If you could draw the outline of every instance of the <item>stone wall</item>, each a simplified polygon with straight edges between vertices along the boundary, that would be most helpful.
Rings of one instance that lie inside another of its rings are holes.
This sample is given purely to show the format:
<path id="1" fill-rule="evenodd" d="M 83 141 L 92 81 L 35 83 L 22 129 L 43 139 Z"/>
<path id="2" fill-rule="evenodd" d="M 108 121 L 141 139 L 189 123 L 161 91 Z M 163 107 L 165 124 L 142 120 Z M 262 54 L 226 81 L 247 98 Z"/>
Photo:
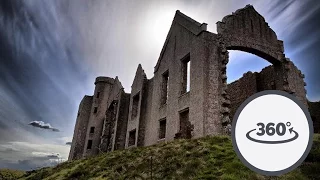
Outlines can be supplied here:
<path id="1" fill-rule="evenodd" d="M 208 52 L 208 49 L 199 34 L 205 30 L 206 25 L 197 22 L 177 11 L 165 43 L 156 66 L 153 79 L 153 88 L 151 112 L 151 117 L 146 124 L 145 144 L 149 145 L 164 141 L 168 142 L 174 140 L 177 134 L 180 130 L 180 112 L 186 109 L 189 109 L 189 120 L 193 127 L 192 134 L 192 138 L 201 137 L 204 135 L 204 100 L 206 77 L 206 64 Z M 186 92 L 182 91 L 184 79 L 183 66 L 184 60 L 189 57 L 190 59 L 190 91 Z M 168 84 L 167 99 L 165 103 L 161 101 L 163 93 L 164 76 L 168 74 L 169 78 Z M 165 138 L 159 139 L 160 120 L 163 120 L 166 119 L 166 129 Z"/>
<path id="2" fill-rule="evenodd" d="M 147 79 L 146 75 L 143 70 L 141 65 L 139 64 L 136 72 L 134 80 L 131 87 L 131 93 L 129 111 L 127 128 L 126 143 L 126 147 L 128 147 L 129 137 L 129 133 L 135 131 L 134 145 L 131 146 L 137 146 L 138 144 L 139 134 L 144 132 L 139 132 L 140 123 L 142 119 L 142 102 L 143 98 L 145 95 L 145 87 Z"/>
<path id="3" fill-rule="evenodd" d="M 130 101 L 130 94 L 128 94 L 123 91 L 121 92 L 120 101 L 117 121 L 116 128 L 116 136 L 114 144 L 114 150 L 123 149 L 125 148 L 125 144 L 127 128 L 128 118 L 128 113 Z"/>
<path id="4" fill-rule="evenodd" d="M 306 92 L 305 88 L 306 84 L 304 80 L 304 74 L 294 65 L 292 61 L 288 61 L 286 67 L 286 71 L 288 72 L 288 76 L 287 80 L 288 82 L 288 86 L 290 93 L 296 96 L 298 100 L 299 100 L 304 103 L 304 105 L 308 107 L 308 104 L 306 96 Z"/>
<path id="5" fill-rule="evenodd" d="M 231 104 L 230 105 L 230 119 L 232 120 L 235 113 L 239 106 L 249 97 L 254 94 L 258 92 L 257 83 L 258 76 L 259 74 L 258 73 L 246 72 L 240 79 L 229 84 L 228 85 L 227 92 L 230 97 Z"/>
<path id="6" fill-rule="evenodd" d="M 237 109 L 241 104 L 243 102 L 249 97 L 254 94 L 261 91 L 268 90 L 276 90 L 277 88 L 276 86 L 277 82 L 274 66 L 271 65 L 262 69 L 260 73 L 254 72 L 255 73 L 249 72 L 245 73 L 240 79 L 232 83 L 228 84 L 227 92 L 230 97 L 231 104 L 230 107 L 230 118 L 232 119 Z M 287 69 L 290 93 L 295 96 L 303 103 L 306 104 L 306 96 L 304 86 L 305 84 L 301 73 L 292 62 L 289 62 L 289 68 Z"/>
<path id="7" fill-rule="evenodd" d="M 153 79 L 145 81 L 144 82 L 143 89 L 143 93 L 141 105 L 141 115 L 139 125 L 139 130 L 137 146 L 145 146 L 145 142 L 146 134 L 147 129 L 146 129 L 148 121 L 153 117 L 151 117 L 151 113 L 153 89 Z"/>
<path id="8" fill-rule="evenodd" d="M 269 66 L 264 68 L 263 68 L 261 72 L 258 74 L 257 79 L 257 88 L 259 92 L 265 90 L 275 90 L 276 88 L 276 84 L 275 71 L 273 66 Z"/>
<path id="9" fill-rule="evenodd" d="M 93 97 L 91 96 L 84 96 L 79 106 L 74 132 L 72 143 L 69 155 L 69 160 L 79 159 L 82 157 L 85 144 L 86 136 L 91 108 L 92 108 L 92 103 Z"/>
<path id="10" fill-rule="evenodd" d="M 124 98 L 124 96 L 122 96 L 124 92 L 123 86 L 122 85 L 118 78 L 119 77 L 116 77 L 113 82 L 113 83 L 109 92 L 108 99 L 106 102 L 107 110 L 105 113 L 104 125 L 101 136 L 100 149 L 101 151 L 106 152 L 114 150 L 116 142 L 117 142 L 116 138 L 117 135 L 121 136 L 123 132 L 122 131 L 121 127 L 119 130 L 121 132 L 118 132 L 118 123 L 122 124 L 122 120 L 124 117 L 127 118 L 127 113 L 123 110 L 123 106 L 127 107 L 125 106 L 127 105 L 122 103 L 126 101 L 122 99 Z M 121 145 L 120 147 L 117 148 L 121 148 Z"/>

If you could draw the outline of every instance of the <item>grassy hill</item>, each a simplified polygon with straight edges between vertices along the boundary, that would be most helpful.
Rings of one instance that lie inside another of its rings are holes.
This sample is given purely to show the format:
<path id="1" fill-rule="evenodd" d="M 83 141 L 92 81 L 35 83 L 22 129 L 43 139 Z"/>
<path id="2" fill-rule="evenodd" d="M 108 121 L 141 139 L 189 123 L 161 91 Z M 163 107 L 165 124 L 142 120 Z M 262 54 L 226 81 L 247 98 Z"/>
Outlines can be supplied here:
<path id="1" fill-rule="evenodd" d="M 30 180 L 34 180 L 45 179 L 49 180 L 62 179 L 94 179 L 98 180 L 103 179 L 152 179 L 189 179 L 257 179 L 261 180 L 266 179 L 320 179 L 320 134 L 315 136 L 312 150 L 309 155 L 304 164 L 297 169 L 287 174 L 280 177 L 267 177 L 255 173 L 243 165 L 237 157 L 233 149 L 230 137 L 225 136 L 207 137 L 190 140 L 177 140 L 173 142 L 154 145 L 155 146 L 135 148 L 103 154 L 90 158 L 70 162 L 66 162 L 52 168 L 44 168 L 34 171 L 28 172 L 19 179 Z"/>
<path id="2" fill-rule="evenodd" d="M 24 171 L 16 170 L 4 169 L 0 169 L 0 180 L 15 180 L 20 177 L 24 175 L 25 173 Z"/>

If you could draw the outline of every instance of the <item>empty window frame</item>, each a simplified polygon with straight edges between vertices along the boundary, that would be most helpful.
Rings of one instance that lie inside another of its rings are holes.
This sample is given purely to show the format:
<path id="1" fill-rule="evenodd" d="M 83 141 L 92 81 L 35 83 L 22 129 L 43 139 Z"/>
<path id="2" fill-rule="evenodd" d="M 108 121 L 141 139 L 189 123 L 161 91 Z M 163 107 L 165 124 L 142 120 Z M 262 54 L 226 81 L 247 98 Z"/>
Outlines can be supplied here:
<path id="1" fill-rule="evenodd" d="M 166 119 L 161 119 L 159 122 L 159 139 L 164 139 L 166 135 Z"/>
<path id="2" fill-rule="evenodd" d="M 95 130 L 95 127 L 91 127 L 90 130 L 90 134 L 93 134 Z"/>
<path id="3" fill-rule="evenodd" d="M 87 149 L 91 149 L 92 147 L 92 140 L 88 140 L 87 147 Z"/>
<path id="4" fill-rule="evenodd" d="M 181 60 L 181 69 L 182 67 L 181 71 L 182 77 L 181 90 L 181 94 L 183 94 L 190 91 L 190 54 L 189 54 L 182 59 Z"/>
<path id="5" fill-rule="evenodd" d="M 96 98 L 99 98 L 100 96 L 100 92 L 97 92 Z"/>
<path id="6" fill-rule="evenodd" d="M 128 146 L 134 146 L 135 145 L 136 137 L 136 129 L 133 130 L 129 132 L 129 137 Z"/>
<path id="7" fill-rule="evenodd" d="M 138 93 L 133 97 L 132 106 L 131 119 L 135 119 L 133 118 L 137 117 L 138 113 L 139 105 L 140 93 Z"/>
<path id="8" fill-rule="evenodd" d="M 179 117 L 180 123 L 180 132 L 183 138 L 190 139 L 192 135 L 191 134 L 192 129 L 191 124 L 189 120 L 189 109 L 187 109 L 185 110 L 180 112 L 180 119 Z"/>
<path id="9" fill-rule="evenodd" d="M 162 74 L 162 84 L 161 99 L 161 103 L 162 105 L 167 103 L 168 96 L 169 86 L 169 71 L 166 71 L 166 72 Z"/>
<path id="10" fill-rule="evenodd" d="M 275 82 L 271 82 L 271 90 L 276 90 L 276 86 Z"/>
<path id="11" fill-rule="evenodd" d="M 97 109 L 99 108 L 95 107 L 94 108 L 94 113 L 97 113 Z"/>

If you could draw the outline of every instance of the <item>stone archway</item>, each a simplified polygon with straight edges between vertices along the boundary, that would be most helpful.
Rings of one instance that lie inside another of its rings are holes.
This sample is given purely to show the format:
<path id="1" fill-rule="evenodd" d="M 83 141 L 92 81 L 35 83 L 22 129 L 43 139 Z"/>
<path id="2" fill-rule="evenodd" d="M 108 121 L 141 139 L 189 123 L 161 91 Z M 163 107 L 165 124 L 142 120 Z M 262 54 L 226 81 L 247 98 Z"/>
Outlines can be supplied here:
<path id="1" fill-rule="evenodd" d="M 221 92 L 220 101 L 220 115 L 223 128 L 228 129 L 232 120 L 230 118 L 230 98 L 227 92 L 227 82 L 226 67 L 229 60 L 229 54 L 228 50 L 237 50 L 254 54 L 268 61 L 273 65 L 274 75 L 274 89 L 286 91 L 290 93 L 290 89 L 288 85 L 288 75 L 287 71 L 288 67 L 289 59 L 285 58 L 283 43 L 282 41 L 277 39 L 275 32 L 271 29 L 265 19 L 250 5 L 248 5 L 244 8 L 238 10 L 230 15 L 224 17 L 222 21 L 217 23 L 218 41 L 218 50 L 220 62 L 220 73 L 219 88 Z"/>

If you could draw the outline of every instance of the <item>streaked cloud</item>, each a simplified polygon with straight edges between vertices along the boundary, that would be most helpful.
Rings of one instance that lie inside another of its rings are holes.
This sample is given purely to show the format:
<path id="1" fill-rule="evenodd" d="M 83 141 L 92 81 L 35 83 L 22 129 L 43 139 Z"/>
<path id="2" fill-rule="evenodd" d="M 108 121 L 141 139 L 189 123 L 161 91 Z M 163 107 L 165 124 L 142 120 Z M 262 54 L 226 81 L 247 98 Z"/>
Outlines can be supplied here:
<path id="1" fill-rule="evenodd" d="M 94 88 L 94 78 L 101 75 L 113 77 L 118 76 L 127 93 L 129 93 L 138 63 L 142 64 L 149 79 L 153 76 L 153 70 L 170 27 L 175 11 L 179 10 L 197 21 L 208 23 L 208 31 L 216 32 L 216 22 L 220 20 L 225 16 L 248 4 L 253 4 L 256 10 L 263 15 L 270 26 L 284 42 L 286 56 L 290 58 L 306 76 L 308 98 L 312 100 L 320 100 L 320 86 L 318 82 L 320 62 L 320 52 L 317 48 L 320 44 L 320 26 L 317 22 L 320 15 L 320 4 L 313 0 L 299 1 L 288 0 L 278 1 L 269 0 L 261 1 L 244 0 L 240 1 L 227 0 L 177 1 L 161 1 L 149 0 L 131 1 L 121 0 L 117 1 L 105 0 L 90 1 L 86 0 L 66 0 L 45 1 L 31 0 L 25 1 L 0 1 L 0 143 L 0 167 L 7 166 L 21 168 L 41 166 L 45 166 L 40 159 L 44 157 L 49 164 L 57 161 L 46 156 L 59 153 L 62 159 L 66 159 L 70 148 L 65 142 L 71 142 L 79 103 L 85 94 L 92 95 Z M 247 71 L 259 71 L 269 63 L 247 53 L 230 52 L 230 62 L 227 67 L 228 82 L 238 79 Z M 61 132 L 51 133 L 59 129 Z"/>

